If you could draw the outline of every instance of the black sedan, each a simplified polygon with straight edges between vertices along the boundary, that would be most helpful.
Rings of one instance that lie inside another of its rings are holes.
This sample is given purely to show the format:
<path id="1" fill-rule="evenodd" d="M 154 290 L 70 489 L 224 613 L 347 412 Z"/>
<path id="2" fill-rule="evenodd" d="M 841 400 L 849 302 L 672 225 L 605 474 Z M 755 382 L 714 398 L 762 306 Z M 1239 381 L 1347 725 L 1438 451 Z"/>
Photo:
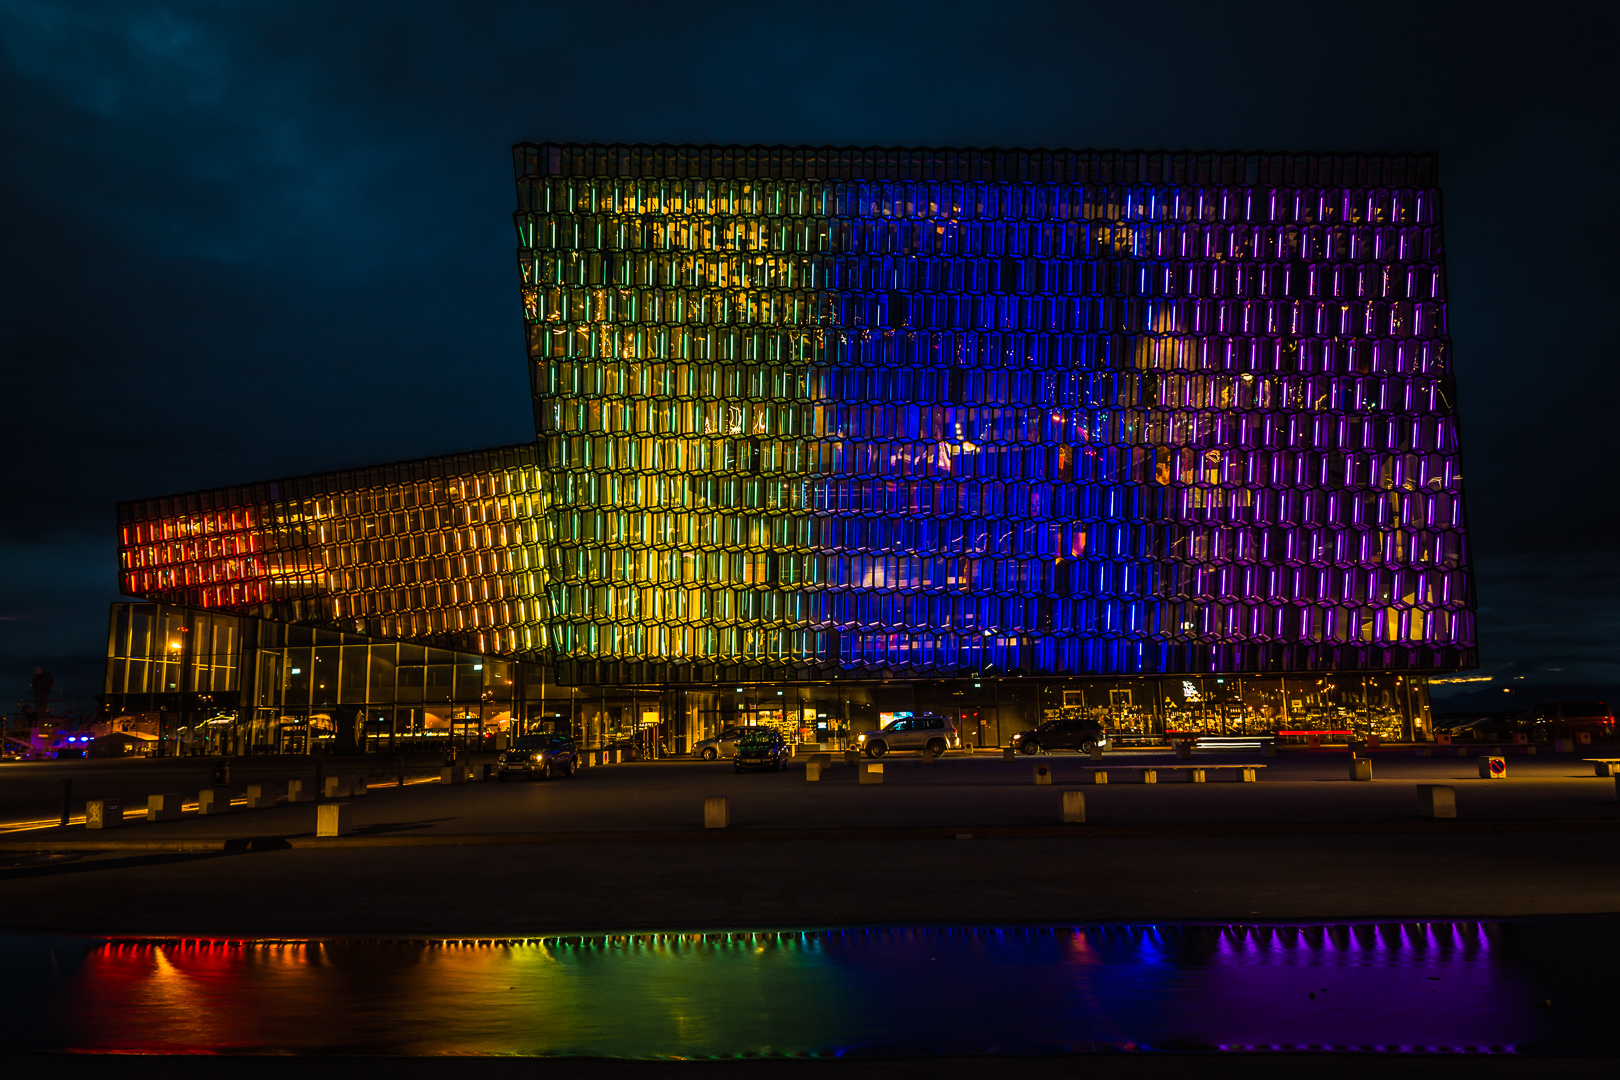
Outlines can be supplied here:
<path id="1" fill-rule="evenodd" d="M 1015 733 L 1012 738 L 1012 746 L 1024 754 L 1034 754 L 1042 751 L 1063 750 L 1076 750 L 1089 753 L 1095 743 L 1107 746 L 1107 735 L 1101 725 L 1092 720 L 1081 719 L 1077 720 L 1051 720 L 1034 730 Z"/>
<path id="2" fill-rule="evenodd" d="M 557 776 L 572 777 L 577 764 L 576 746 L 568 735 L 560 733 L 538 733 L 518 737 L 509 748 L 501 753 L 497 769 L 498 780 L 504 781 L 514 776 L 532 779 L 549 779 Z"/>
<path id="3" fill-rule="evenodd" d="M 772 728 L 746 728 L 744 734 L 738 741 L 733 763 L 736 772 L 751 771 L 783 771 L 793 753 L 781 734 Z"/>

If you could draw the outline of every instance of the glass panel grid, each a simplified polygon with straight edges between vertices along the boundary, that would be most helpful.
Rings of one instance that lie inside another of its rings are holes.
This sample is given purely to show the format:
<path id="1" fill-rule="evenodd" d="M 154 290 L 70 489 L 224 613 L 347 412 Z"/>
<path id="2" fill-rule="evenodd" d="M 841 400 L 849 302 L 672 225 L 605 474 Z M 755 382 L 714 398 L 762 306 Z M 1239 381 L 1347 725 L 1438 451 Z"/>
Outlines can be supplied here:
<path id="1" fill-rule="evenodd" d="M 202 609 L 220 609 L 286 622 L 312 624 L 377 636 L 420 640 L 481 653 L 534 658 L 547 643 L 541 532 L 545 525 L 543 485 L 532 444 L 427 460 L 120 504 L 119 549 L 122 589 L 129 595 Z"/>
<path id="2" fill-rule="evenodd" d="M 974 152 L 519 146 L 517 227 L 538 434 L 551 485 L 550 603 L 556 655 L 584 681 L 714 681 L 734 678 L 1435 669 L 1472 663 L 1473 634 L 1433 158 L 1392 156 L 1031 154 Z"/>

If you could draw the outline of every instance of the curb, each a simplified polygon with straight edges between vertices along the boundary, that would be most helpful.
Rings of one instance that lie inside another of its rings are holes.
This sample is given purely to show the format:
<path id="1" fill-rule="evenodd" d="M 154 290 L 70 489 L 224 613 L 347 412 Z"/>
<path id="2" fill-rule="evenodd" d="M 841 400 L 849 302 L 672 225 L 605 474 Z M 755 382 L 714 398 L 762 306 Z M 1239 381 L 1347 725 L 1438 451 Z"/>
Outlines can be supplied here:
<path id="1" fill-rule="evenodd" d="M 693 843 L 955 839 L 1080 839 L 1109 837 L 1391 835 L 1511 834 L 1620 831 L 1620 819 L 1548 820 L 1471 820 L 1463 819 L 1368 822 L 1321 822 L 1100 825 L 1084 824 L 1037 826 L 855 828 L 847 829 L 700 829 L 657 831 L 542 833 L 491 833 L 316 837 L 308 833 L 283 836 L 222 837 L 164 840 L 63 839 L 0 842 L 0 851 L 31 852 L 66 851 L 134 851 L 215 853 L 282 850 L 611 843 Z"/>

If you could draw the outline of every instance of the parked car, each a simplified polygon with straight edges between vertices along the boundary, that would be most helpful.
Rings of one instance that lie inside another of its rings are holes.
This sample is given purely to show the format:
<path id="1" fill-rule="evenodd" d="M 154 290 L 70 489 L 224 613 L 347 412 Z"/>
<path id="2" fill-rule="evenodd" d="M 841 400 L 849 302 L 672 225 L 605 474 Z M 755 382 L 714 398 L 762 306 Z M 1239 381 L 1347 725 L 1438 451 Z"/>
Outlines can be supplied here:
<path id="1" fill-rule="evenodd" d="M 745 733 L 756 729 L 740 726 L 731 726 L 725 728 L 716 736 L 697 742 L 693 748 L 693 755 L 705 761 L 712 761 L 722 757 L 729 758 L 735 756 L 738 741 Z"/>
<path id="2" fill-rule="evenodd" d="M 517 738 L 509 749 L 501 752 L 497 767 L 497 779 L 503 781 L 514 776 L 532 779 L 549 779 L 556 776 L 572 777 L 577 763 L 577 751 L 571 738 L 565 734 L 552 732 L 524 735 Z"/>
<path id="3" fill-rule="evenodd" d="M 1617 721 L 1614 712 L 1605 701 L 1555 701 L 1541 704 L 1531 709 L 1521 718 L 1521 722 L 1532 730 L 1535 739 L 1574 738 L 1581 732 L 1588 733 L 1593 740 L 1613 738 Z"/>
<path id="4" fill-rule="evenodd" d="M 861 733 L 857 738 L 858 747 L 871 757 L 878 757 L 892 751 L 929 750 L 938 755 L 952 748 L 961 748 L 960 735 L 955 721 L 946 717 L 930 714 L 896 719 L 878 730 Z"/>
<path id="5" fill-rule="evenodd" d="M 1095 745 L 1108 746 L 1108 735 L 1099 723 L 1091 719 L 1049 720 L 1036 729 L 1017 732 L 1012 737 L 1012 746 L 1023 754 L 1034 754 L 1042 751 L 1063 750 L 1074 750 L 1089 753 Z"/>
<path id="6" fill-rule="evenodd" d="M 735 772 L 752 771 L 783 771 L 792 755 L 792 751 L 781 734 L 773 728 L 765 727 L 746 727 L 737 742 L 733 760 Z"/>
<path id="7" fill-rule="evenodd" d="M 1451 717 L 1437 718 L 1433 725 L 1433 732 L 1437 734 L 1448 734 L 1454 737 L 1472 737 L 1472 732 L 1480 725 L 1487 722 L 1490 718 L 1475 716 Z"/>

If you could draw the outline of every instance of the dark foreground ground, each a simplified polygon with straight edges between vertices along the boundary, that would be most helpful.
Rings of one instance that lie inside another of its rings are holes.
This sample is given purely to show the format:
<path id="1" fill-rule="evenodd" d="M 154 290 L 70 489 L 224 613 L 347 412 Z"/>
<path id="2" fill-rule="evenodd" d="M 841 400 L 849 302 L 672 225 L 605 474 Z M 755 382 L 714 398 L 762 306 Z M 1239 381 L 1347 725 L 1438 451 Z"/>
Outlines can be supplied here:
<path id="1" fill-rule="evenodd" d="M 1350 782 L 1344 755 L 1298 754 L 1271 759 L 1260 783 L 1088 785 L 1078 756 L 1045 758 L 1056 783 L 1036 787 L 1030 759 L 890 759 L 883 786 L 859 786 L 846 766 L 814 785 L 802 773 L 736 776 L 726 764 L 662 763 L 601 768 L 553 783 L 379 786 L 350 802 L 356 829 L 338 842 L 314 837 L 315 807 L 303 804 L 95 832 L 76 826 L 0 834 L 0 927 L 14 931 L 189 937 L 513 937 L 575 931 L 1207 921 L 1483 919 L 1620 912 L 1620 814 L 1614 784 L 1574 758 L 1512 759 L 1507 781 L 1479 780 L 1473 759 L 1379 755 L 1373 783 Z M 12 1055 L 2 1060 L 8 1075 L 131 1076 L 263 1076 L 440 1075 L 638 1078 L 808 1077 L 832 1070 L 851 1077 L 1088 1076 L 1095 1077 L 1361 1075 L 1371 1068 L 1395 1076 L 1613 1076 L 1614 1061 L 1484 1056 L 1187 1054 L 1035 1057 L 657 1062 L 472 1058 L 247 1058 Z M 169 762 L 147 774 L 132 762 L 90 780 L 125 793 L 182 788 L 197 766 Z M 1425 820 L 1416 812 L 1417 783 L 1455 785 L 1461 816 L 1455 823 Z M 0 805 L 29 810 L 56 775 L 0 774 Z M 1060 791 L 1084 791 L 1089 822 L 1066 826 L 1057 821 Z M 730 828 L 703 830 L 702 800 L 716 794 L 730 800 Z M 266 763 L 282 779 L 308 773 L 308 762 Z M 1168 756 L 1119 755 L 1110 764 L 1174 764 Z"/>

